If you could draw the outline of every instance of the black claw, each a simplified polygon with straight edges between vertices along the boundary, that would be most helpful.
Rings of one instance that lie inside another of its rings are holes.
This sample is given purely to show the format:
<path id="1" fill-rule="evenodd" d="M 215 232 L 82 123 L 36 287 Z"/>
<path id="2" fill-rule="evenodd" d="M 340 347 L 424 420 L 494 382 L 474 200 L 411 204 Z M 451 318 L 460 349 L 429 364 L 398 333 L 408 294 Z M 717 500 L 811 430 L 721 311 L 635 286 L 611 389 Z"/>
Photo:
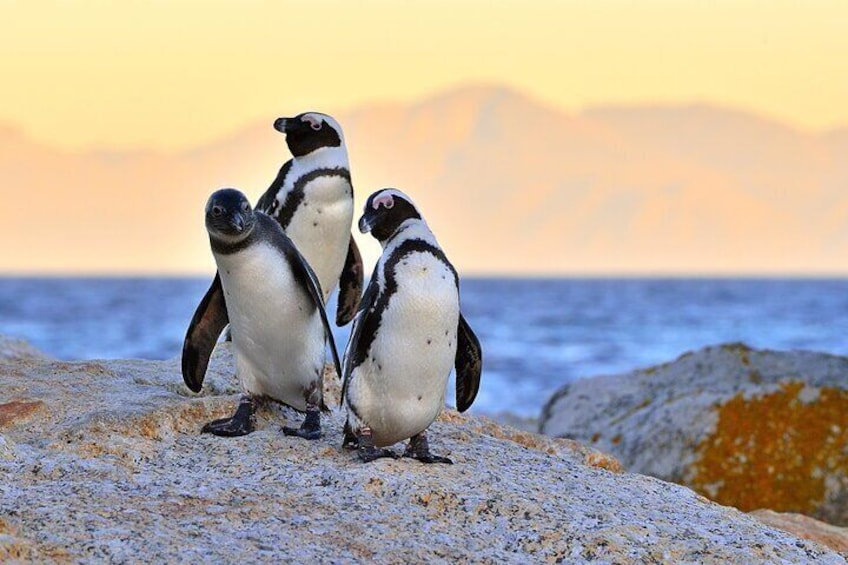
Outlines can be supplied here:
<path id="1" fill-rule="evenodd" d="M 231 417 L 212 421 L 203 426 L 201 430 L 201 434 L 210 433 L 217 436 L 224 437 L 235 437 L 247 435 L 254 431 L 253 415 L 254 409 L 253 401 L 248 397 L 243 397 L 240 402 L 235 414 Z"/>

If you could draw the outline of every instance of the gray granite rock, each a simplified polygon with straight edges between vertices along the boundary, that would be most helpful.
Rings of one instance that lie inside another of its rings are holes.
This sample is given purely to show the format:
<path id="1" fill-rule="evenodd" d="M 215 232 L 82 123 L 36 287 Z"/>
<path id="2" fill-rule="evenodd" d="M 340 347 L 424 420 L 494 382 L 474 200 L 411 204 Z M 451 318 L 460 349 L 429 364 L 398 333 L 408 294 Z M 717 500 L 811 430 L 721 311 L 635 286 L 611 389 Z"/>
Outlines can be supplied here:
<path id="1" fill-rule="evenodd" d="M 544 409 L 539 423 L 542 434 L 574 439 L 615 455 L 628 470 L 687 485 L 712 499 L 748 511 L 764 508 L 780 511 L 805 513 L 835 524 L 848 524 L 848 358 L 803 351 L 781 352 L 755 350 L 740 344 L 730 344 L 687 353 L 672 363 L 619 375 L 598 377 L 571 382 L 555 393 Z"/>
<path id="2" fill-rule="evenodd" d="M 801 514 L 791 513 L 780 513 L 769 510 L 757 510 L 750 514 L 761 522 L 796 535 L 805 539 L 816 541 L 837 551 L 848 553 L 848 528 L 834 526 Z"/>
<path id="3" fill-rule="evenodd" d="M 213 359 L 209 388 L 196 397 L 183 387 L 177 362 L 123 361 L 68 363 L 32 358 L 0 363 L 0 407 L 6 406 L 0 432 L 11 455 L 0 459 L 0 560 L 47 562 L 197 562 L 398 563 L 413 562 L 554 563 L 846 563 L 843 557 L 827 548 L 764 525 L 734 509 L 714 504 L 688 489 L 640 475 L 622 473 L 615 459 L 573 441 L 548 438 L 448 411 L 432 426 L 432 450 L 454 458 L 454 466 L 424 465 L 412 460 L 384 460 L 362 465 L 353 453 L 340 449 L 342 418 L 337 409 L 325 418 L 326 437 L 313 443 L 283 436 L 280 426 L 301 416 L 286 407 L 264 406 L 257 416 L 258 431 L 246 437 L 225 439 L 198 435 L 203 422 L 230 414 L 237 401 L 229 357 L 224 350 Z M 337 396 L 338 384 L 331 377 L 327 396 Z"/>
<path id="4" fill-rule="evenodd" d="M 49 356 L 39 350 L 24 340 L 7 336 L 0 335 L 0 362 L 7 362 L 22 359 L 49 359 Z"/>

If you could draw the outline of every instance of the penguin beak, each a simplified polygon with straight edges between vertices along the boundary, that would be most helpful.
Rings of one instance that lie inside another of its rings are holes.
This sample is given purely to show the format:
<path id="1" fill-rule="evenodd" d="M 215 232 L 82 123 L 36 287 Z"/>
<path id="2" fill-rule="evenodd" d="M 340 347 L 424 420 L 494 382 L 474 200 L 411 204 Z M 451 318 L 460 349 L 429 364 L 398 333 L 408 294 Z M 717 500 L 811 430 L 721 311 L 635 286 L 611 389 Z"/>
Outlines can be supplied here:
<path id="1" fill-rule="evenodd" d="M 233 217 L 230 223 L 236 232 L 240 233 L 244 231 L 245 222 L 243 217 L 240 213 L 236 213 Z"/>
<path id="2" fill-rule="evenodd" d="M 276 119 L 273 126 L 275 130 L 281 133 L 286 133 L 286 128 L 287 124 L 290 120 L 290 118 L 281 117 Z"/>
<path id="3" fill-rule="evenodd" d="M 373 227 L 371 222 L 372 218 L 366 213 L 359 219 L 358 225 L 360 232 L 364 234 L 370 232 Z"/>

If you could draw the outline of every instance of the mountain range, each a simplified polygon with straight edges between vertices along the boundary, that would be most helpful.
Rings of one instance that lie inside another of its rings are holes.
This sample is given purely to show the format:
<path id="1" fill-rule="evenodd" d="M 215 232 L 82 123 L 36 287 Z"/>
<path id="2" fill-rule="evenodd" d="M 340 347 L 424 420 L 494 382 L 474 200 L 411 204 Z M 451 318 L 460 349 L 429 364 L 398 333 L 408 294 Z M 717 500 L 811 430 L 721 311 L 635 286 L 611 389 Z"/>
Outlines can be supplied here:
<path id="1" fill-rule="evenodd" d="M 408 104 L 379 103 L 335 114 L 345 129 L 358 208 L 370 192 L 386 185 L 402 189 L 414 199 L 459 271 L 470 274 L 543 275 L 848 274 L 848 128 L 819 134 L 806 132 L 751 113 L 709 105 L 598 107 L 570 114 L 502 86 L 467 86 Z M 209 273 L 214 268 L 203 223 L 203 208 L 209 193 L 222 186 L 238 186 L 255 200 L 267 187 L 288 155 L 283 137 L 272 129 L 273 115 L 264 123 L 251 124 L 227 137 L 182 153 L 130 152 L 67 152 L 34 141 L 18 130 L 0 126 L 0 235 L 5 242 L 0 267 L 3 273 Z M 376 243 L 365 237 L 359 239 L 369 269 L 380 250 Z"/>

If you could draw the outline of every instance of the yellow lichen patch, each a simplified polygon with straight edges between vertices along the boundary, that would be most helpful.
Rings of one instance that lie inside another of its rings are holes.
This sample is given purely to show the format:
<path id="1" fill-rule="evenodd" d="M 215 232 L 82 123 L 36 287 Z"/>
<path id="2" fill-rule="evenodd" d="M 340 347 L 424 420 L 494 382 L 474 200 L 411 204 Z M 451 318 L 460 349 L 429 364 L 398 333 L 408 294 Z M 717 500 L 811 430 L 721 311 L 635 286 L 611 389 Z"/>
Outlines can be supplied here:
<path id="1" fill-rule="evenodd" d="M 848 440 L 848 391 L 832 388 L 821 388 L 817 399 L 811 402 L 805 401 L 804 383 L 795 381 L 784 383 L 774 392 L 746 399 L 741 393 L 717 408 L 718 420 L 715 432 L 701 442 L 689 482 L 694 489 L 721 503 L 749 511 L 759 508 L 806 513 L 813 512 L 825 497 L 825 478 L 835 476 L 848 476 L 848 454 L 844 451 Z"/>
<path id="2" fill-rule="evenodd" d="M 625 470 L 619 461 L 612 456 L 604 453 L 595 451 L 587 454 L 584 459 L 585 464 L 592 467 L 606 470 L 615 473 L 623 473 Z"/>

